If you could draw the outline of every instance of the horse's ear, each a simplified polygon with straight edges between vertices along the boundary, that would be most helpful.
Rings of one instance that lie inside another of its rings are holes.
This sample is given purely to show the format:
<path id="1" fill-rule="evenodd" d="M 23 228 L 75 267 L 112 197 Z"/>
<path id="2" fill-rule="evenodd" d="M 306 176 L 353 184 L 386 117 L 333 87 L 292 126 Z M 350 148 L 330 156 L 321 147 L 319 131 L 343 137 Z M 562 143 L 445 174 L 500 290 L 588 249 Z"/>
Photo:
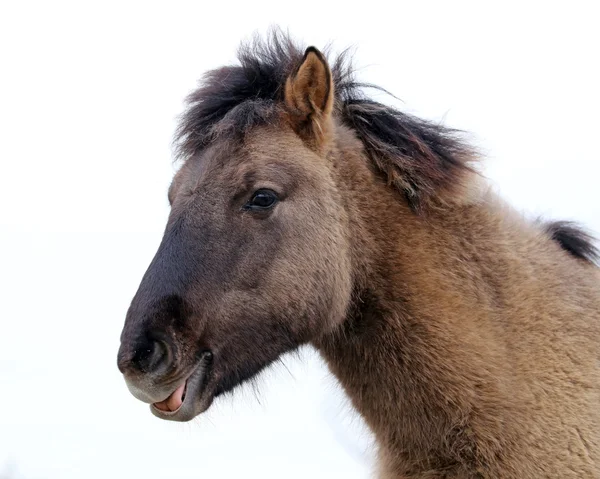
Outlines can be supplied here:
<path id="1" fill-rule="evenodd" d="M 310 47 L 306 50 L 301 64 L 286 80 L 284 99 L 292 125 L 297 132 L 307 140 L 318 143 L 322 142 L 330 127 L 331 117 L 334 101 L 334 89 L 331 72 L 326 60 L 322 53 L 314 47 Z"/>

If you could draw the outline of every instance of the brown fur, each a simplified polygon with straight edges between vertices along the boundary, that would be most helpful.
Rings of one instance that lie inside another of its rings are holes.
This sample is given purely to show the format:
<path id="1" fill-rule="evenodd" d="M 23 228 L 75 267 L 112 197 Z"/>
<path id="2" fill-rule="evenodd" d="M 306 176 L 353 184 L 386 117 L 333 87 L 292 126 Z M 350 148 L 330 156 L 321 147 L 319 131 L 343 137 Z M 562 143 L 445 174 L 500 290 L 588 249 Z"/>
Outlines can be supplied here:
<path id="1" fill-rule="evenodd" d="M 195 93 L 180 132 L 185 160 L 168 193 L 173 210 L 161 245 L 131 305 L 123 332 L 118 366 L 149 402 L 163 398 L 187 375 L 200 354 L 210 350 L 213 360 L 197 400 L 201 410 L 208 408 L 214 397 L 230 390 L 300 344 L 311 343 L 317 348 L 378 440 L 380 478 L 481 478 L 600 477 L 600 271 L 591 261 L 596 250 L 579 230 L 529 223 L 487 189 L 468 166 L 473 153 L 445 130 L 368 101 L 356 102 L 333 90 L 341 84 L 321 53 L 311 47 L 303 57 L 292 50 L 286 73 L 274 83 L 272 97 L 221 95 L 226 108 L 216 102 L 217 83 L 210 82 Z M 270 210 L 248 208 L 255 191 L 274 190 L 280 199 Z M 235 71 L 226 86 L 235 91 Z"/>

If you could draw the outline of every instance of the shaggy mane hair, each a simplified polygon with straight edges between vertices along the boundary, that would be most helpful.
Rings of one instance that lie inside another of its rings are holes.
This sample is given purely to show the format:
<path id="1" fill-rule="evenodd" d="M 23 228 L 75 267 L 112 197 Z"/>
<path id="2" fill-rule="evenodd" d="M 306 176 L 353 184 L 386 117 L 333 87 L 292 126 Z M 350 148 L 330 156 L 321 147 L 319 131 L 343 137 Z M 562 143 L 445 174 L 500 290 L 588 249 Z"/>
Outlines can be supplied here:
<path id="1" fill-rule="evenodd" d="M 364 88 L 374 88 L 385 92 L 383 88 L 355 81 L 349 54 L 347 50 L 329 62 L 334 83 L 335 97 L 334 115 L 337 121 L 352 129 L 363 144 L 368 157 L 388 181 L 404 193 L 409 203 L 415 210 L 442 191 L 460 187 L 463 175 L 474 156 L 472 148 L 461 139 L 461 132 L 418 118 L 372 100 L 364 92 Z M 238 57 L 240 64 L 222 67 L 208 72 L 203 78 L 200 87 L 188 96 L 186 110 L 181 117 L 175 140 L 177 158 L 184 160 L 195 155 L 217 138 L 226 135 L 242 136 L 256 125 L 279 123 L 284 106 L 283 96 L 286 79 L 301 63 L 305 51 L 279 30 L 274 30 L 263 40 L 257 38 L 239 48 Z"/>
<path id="2" fill-rule="evenodd" d="M 463 138 L 463 132 L 408 114 L 370 99 L 363 90 L 370 88 L 389 93 L 381 87 L 356 81 L 350 56 L 347 50 L 329 61 L 335 92 L 334 115 L 337 121 L 351 129 L 362 143 L 369 159 L 387 181 L 403 193 L 413 210 L 420 211 L 443 193 L 456 190 L 463 186 L 465 172 L 472 171 L 470 164 L 474 161 L 475 151 Z M 239 65 L 229 65 L 207 72 L 198 88 L 186 98 L 187 107 L 180 119 L 175 138 L 176 158 L 184 161 L 200 152 L 216 139 L 229 135 L 241 139 L 254 126 L 280 123 L 285 108 L 283 98 L 286 79 L 301 65 L 305 49 L 294 43 L 290 37 L 277 28 L 264 39 L 257 37 L 240 47 L 238 53 Z M 547 225 L 546 232 L 568 252 L 574 256 L 590 262 L 598 261 L 600 254 L 590 235 L 568 222 L 556 222 Z"/>
<path id="3" fill-rule="evenodd" d="M 576 223 L 567 221 L 556 221 L 545 224 L 545 232 L 566 251 L 575 257 L 586 261 L 593 264 L 597 264 L 600 260 L 600 251 L 594 244 L 595 239 L 588 232 L 584 230 Z"/>

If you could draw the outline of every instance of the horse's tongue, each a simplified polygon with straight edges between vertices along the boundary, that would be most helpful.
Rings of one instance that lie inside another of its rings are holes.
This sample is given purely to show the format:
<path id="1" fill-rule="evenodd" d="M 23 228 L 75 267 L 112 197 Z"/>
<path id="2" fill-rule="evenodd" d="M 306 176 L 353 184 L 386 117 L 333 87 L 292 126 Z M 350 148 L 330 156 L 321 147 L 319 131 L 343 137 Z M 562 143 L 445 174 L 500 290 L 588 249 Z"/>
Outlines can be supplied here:
<path id="1" fill-rule="evenodd" d="M 155 407 L 163 411 L 176 411 L 182 404 L 183 400 L 182 400 L 185 387 L 185 382 L 180 386 L 166 399 L 160 402 L 154 404 Z"/>

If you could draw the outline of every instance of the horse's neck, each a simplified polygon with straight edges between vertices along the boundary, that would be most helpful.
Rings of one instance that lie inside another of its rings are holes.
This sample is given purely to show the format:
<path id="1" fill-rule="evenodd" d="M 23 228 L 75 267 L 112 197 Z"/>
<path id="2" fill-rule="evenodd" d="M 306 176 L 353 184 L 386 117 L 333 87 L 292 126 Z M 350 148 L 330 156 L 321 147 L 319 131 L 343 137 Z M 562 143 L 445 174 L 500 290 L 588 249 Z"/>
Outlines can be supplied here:
<path id="1" fill-rule="evenodd" d="M 385 450 L 395 450 L 397 455 L 387 461 L 400 460 L 407 475 L 413 462 L 416 468 L 442 469 L 455 463 L 457 453 L 467 456 L 487 445 L 476 444 L 473 435 L 494 427 L 507 414 L 513 414 L 510 401 L 498 401 L 505 393 L 497 390 L 510 384 L 510 372 L 503 368 L 504 343 L 497 338 L 502 336 L 499 314 L 508 293 L 503 275 L 516 265 L 510 260 L 512 235 L 532 236 L 532 232 L 517 232 L 522 225 L 519 219 L 501 218 L 484 203 L 477 206 L 462 206 L 452 213 L 435 213 L 424 219 L 404 210 L 392 211 L 390 215 L 403 215 L 397 230 L 387 230 L 378 247 L 382 257 L 376 259 L 368 279 L 345 323 L 339 331 L 319 341 L 316 345 Z M 494 412 L 491 416 L 486 409 L 491 404 Z M 491 457 L 498 451 L 488 452 Z"/>

